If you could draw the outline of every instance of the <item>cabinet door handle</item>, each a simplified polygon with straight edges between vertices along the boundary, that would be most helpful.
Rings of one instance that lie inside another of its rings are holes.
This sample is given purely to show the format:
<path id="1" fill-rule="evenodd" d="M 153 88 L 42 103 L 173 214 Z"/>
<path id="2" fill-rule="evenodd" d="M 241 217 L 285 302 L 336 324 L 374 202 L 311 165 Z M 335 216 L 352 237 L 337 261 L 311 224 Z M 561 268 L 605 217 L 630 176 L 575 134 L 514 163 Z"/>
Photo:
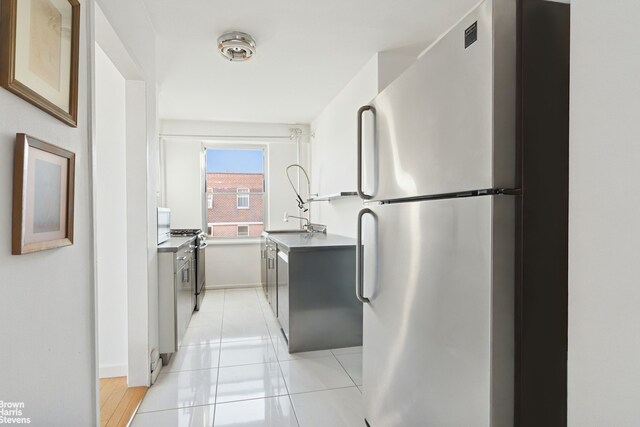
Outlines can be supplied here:
<path id="1" fill-rule="evenodd" d="M 188 259 L 187 258 L 187 256 L 179 256 L 181 257 L 177 257 L 176 260 L 180 261 Z"/>
<path id="2" fill-rule="evenodd" d="M 357 228 L 356 253 L 356 296 L 359 301 L 363 303 L 370 303 L 369 299 L 363 296 L 363 286 L 364 288 L 363 273 L 364 267 L 363 267 L 362 244 L 362 219 L 364 215 L 369 214 L 375 217 L 375 213 L 371 209 L 365 208 L 360 211 L 358 215 Z"/>

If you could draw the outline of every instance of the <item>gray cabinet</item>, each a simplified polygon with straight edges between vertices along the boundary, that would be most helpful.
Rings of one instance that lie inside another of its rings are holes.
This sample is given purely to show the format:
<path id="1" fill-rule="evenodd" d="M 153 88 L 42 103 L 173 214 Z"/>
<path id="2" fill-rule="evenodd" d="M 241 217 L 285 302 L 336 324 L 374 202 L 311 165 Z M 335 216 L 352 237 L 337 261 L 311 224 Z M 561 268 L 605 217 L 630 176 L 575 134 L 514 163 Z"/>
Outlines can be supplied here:
<path id="1" fill-rule="evenodd" d="M 278 316 L 278 306 L 277 283 L 277 264 L 276 260 L 277 256 L 277 248 L 275 243 L 271 240 L 267 238 L 266 247 L 266 252 L 267 256 L 266 263 L 267 265 L 266 270 L 268 301 L 275 316 Z"/>
<path id="2" fill-rule="evenodd" d="M 277 265 L 277 283 L 278 305 L 278 309 L 277 314 L 278 320 L 287 339 L 289 339 L 289 315 L 290 311 L 289 302 L 289 257 L 287 252 L 282 250 L 278 250 Z"/>
<path id="3" fill-rule="evenodd" d="M 177 293 L 176 310 L 176 324 L 177 338 L 176 343 L 179 348 L 193 313 L 195 295 L 194 288 L 195 271 L 194 270 L 195 265 L 192 253 L 190 253 L 184 263 L 175 274 L 175 284 Z"/>
<path id="4" fill-rule="evenodd" d="M 288 342 L 288 349 L 290 353 L 362 345 L 363 306 L 355 296 L 355 239 L 336 235 L 290 231 L 272 231 L 267 233 L 264 249 L 265 253 L 264 266 L 268 299 L 270 305 Z"/>
<path id="5" fill-rule="evenodd" d="M 345 247 L 291 249 L 278 243 L 277 270 L 277 318 L 288 341 L 288 348 L 291 353 L 362 345 L 363 307 L 355 295 L 355 246 Z"/>
<path id="6" fill-rule="evenodd" d="M 264 293 L 268 300 L 267 274 L 267 253 L 266 238 L 262 236 L 261 241 L 260 259 L 261 271 L 261 285 Z"/>
<path id="7" fill-rule="evenodd" d="M 192 240 L 186 239 L 185 243 L 175 247 L 167 247 L 165 251 L 159 252 L 158 256 L 159 260 L 159 351 L 163 355 L 163 360 L 167 360 L 167 355 L 176 352 L 181 344 L 182 340 L 190 321 L 194 306 L 193 300 L 196 275 L 194 257 L 194 250 L 191 244 Z M 164 245 L 170 246 L 171 242 Z"/>

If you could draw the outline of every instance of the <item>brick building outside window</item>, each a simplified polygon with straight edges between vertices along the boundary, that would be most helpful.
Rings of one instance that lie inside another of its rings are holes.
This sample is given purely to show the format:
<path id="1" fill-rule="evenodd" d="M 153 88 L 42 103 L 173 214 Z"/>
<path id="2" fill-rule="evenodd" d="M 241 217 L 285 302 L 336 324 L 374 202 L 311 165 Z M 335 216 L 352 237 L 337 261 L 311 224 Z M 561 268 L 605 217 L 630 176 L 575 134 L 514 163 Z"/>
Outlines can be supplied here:
<path id="1" fill-rule="evenodd" d="M 207 177 L 207 210 L 208 234 L 214 237 L 224 238 L 247 237 L 259 237 L 264 228 L 264 173 L 230 173 L 208 172 Z"/>

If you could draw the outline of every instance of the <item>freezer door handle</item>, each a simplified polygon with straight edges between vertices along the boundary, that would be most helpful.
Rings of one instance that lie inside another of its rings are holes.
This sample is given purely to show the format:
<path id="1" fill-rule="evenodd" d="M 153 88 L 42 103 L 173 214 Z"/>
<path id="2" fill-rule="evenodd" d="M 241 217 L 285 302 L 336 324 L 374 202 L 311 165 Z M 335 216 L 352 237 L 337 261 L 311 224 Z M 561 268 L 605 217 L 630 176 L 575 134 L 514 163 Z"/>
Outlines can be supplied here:
<path id="1" fill-rule="evenodd" d="M 360 211 L 358 215 L 357 228 L 356 255 L 356 296 L 359 301 L 363 303 L 370 303 L 369 299 L 363 296 L 363 291 L 364 283 L 363 278 L 364 266 L 362 252 L 362 219 L 364 215 L 368 214 L 375 216 L 374 212 L 370 208 L 365 208 Z"/>
<path id="2" fill-rule="evenodd" d="M 368 200 L 372 199 L 373 196 L 365 194 L 363 190 L 363 172 L 362 168 L 363 154 L 363 131 L 362 127 L 363 121 L 362 119 L 364 112 L 369 111 L 373 114 L 374 120 L 374 127 L 375 125 L 376 111 L 374 107 L 369 105 L 365 105 L 358 110 L 357 119 L 357 192 L 361 199 Z"/>

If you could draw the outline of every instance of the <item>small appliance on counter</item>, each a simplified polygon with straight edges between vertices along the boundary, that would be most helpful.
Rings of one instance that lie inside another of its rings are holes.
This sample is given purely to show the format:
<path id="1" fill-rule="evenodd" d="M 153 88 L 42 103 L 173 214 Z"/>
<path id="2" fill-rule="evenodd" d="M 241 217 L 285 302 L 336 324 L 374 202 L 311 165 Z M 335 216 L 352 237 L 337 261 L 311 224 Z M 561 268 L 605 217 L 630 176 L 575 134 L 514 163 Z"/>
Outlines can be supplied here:
<path id="1" fill-rule="evenodd" d="M 157 210 L 158 236 L 157 243 L 160 244 L 166 242 L 171 236 L 170 221 L 171 223 L 171 211 L 169 208 L 165 208 L 159 207 Z"/>
<path id="2" fill-rule="evenodd" d="M 205 278 L 205 249 L 208 244 L 206 243 L 207 235 L 200 229 L 171 229 L 169 234 L 173 237 L 185 237 L 196 236 L 194 247 L 195 251 L 196 277 L 194 293 L 194 310 L 197 311 L 200 309 L 205 292 L 206 279 Z"/>

